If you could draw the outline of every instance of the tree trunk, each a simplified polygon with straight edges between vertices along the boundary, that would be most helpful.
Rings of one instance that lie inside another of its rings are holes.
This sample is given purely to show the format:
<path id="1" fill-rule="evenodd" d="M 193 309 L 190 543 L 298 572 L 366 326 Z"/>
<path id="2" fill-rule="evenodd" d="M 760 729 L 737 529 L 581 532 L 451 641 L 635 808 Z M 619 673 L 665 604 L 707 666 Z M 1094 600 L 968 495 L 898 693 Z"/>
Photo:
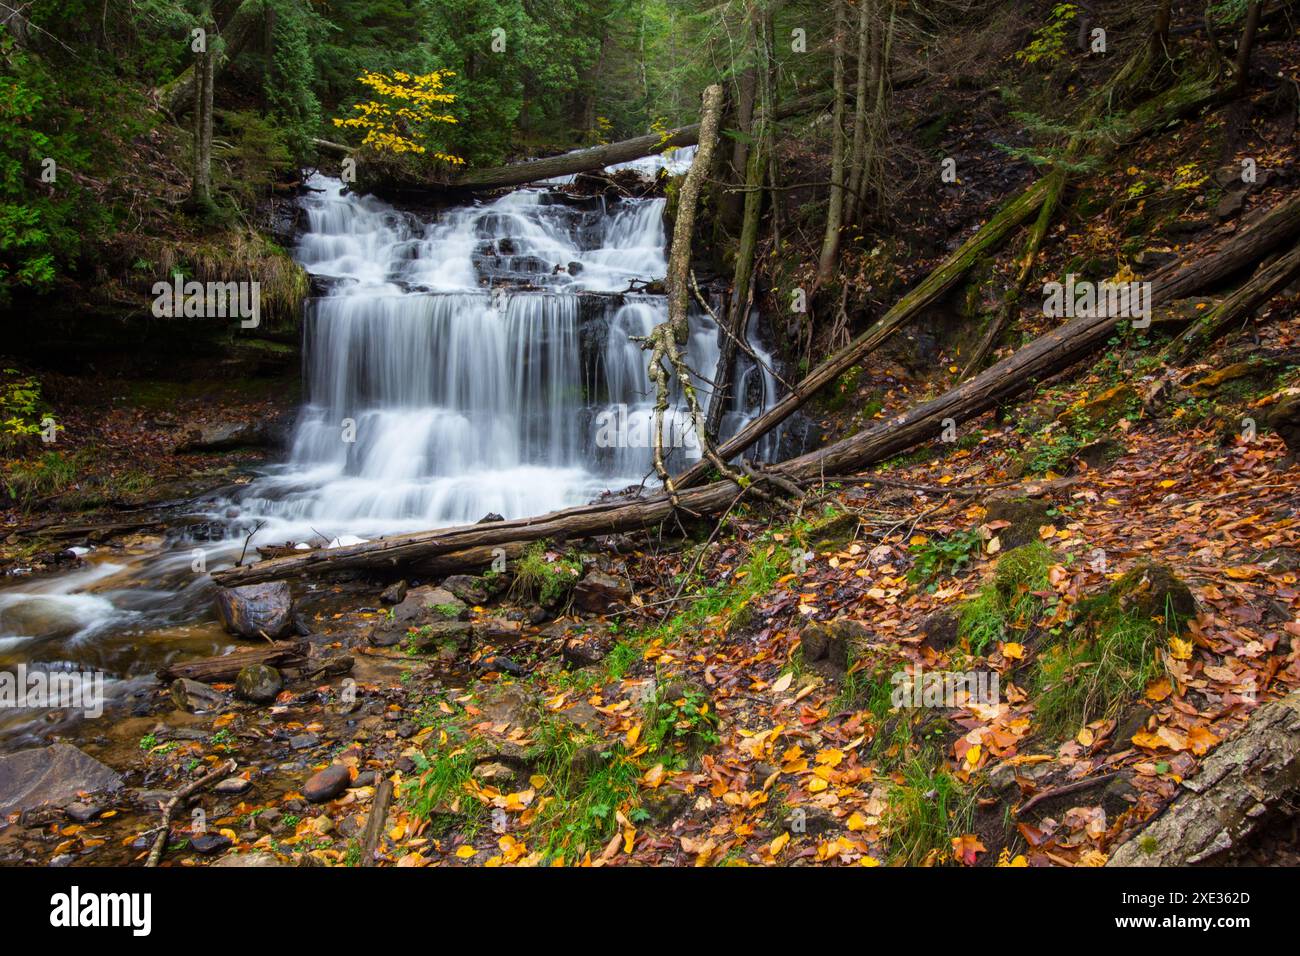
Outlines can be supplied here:
<path id="1" fill-rule="evenodd" d="M 1106 866 L 1181 866 L 1224 863 L 1238 848 L 1279 815 L 1291 816 L 1300 787 L 1300 691 L 1286 697 L 1263 705 L 1255 711 L 1241 731 L 1217 747 L 1207 758 L 1197 773 L 1183 782 L 1183 789 L 1164 810 L 1115 849 Z"/>
<path id="2" fill-rule="evenodd" d="M 198 53 L 194 65 L 196 80 L 194 88 L 193 147 L 193 160 L 192 183 L 190 202 L 195 209 L 203 210 L 211 205 L 211 165 L 213 89 L 217 39 L 214 26 L 208 25 L 203 51 Z"/>
<path id="3" fill-rule="evenodd" d="M 1250 0 L 1247 7 L 1246 17 L 1234 64 L 1234 88 L 1237 94 L 1243 94 L 1248 87 L 1251 56 L 1259 26 L 1262 4 L 1257 0 Z"/>
<path id="4" fill-rule="evenodd" d="M 264 27 L 262 5 L 254 0 L 246 0 L 235 12 L 228 23 L 222 25 L 220 35 L 222 42 L 220 50 L 216 52 L 217 61 L 213 67 L 214 81 Z M 162 105 L 174 118 L 178 120 L 191 110 L 195 103 L 195 89 L 200 80 L 195 61 L 166 86 L 157 90 L 155 94 Z M 216 36 L 215 27 L 210 27 L 208 37 L 209 49 Z"/>
<path id="5" fill-rule="evenodd" d="M 831 155 L 830 194 L 825 230 L 816 279 L 817 288 L 823 288 L 833 281 L 837 268 L 844 208 L 844 172 L 845 150 L 844 120 L 846 95 L 845 84 L 845 51 L 847 32 L 847 22 L 845 0 L 835 0 L 835 27 L 833 84 L 834 96 Z"/>
<path id="6" fill-rule="evenodd" d="M 848 187 L 846 222 L 859 223 L 863 205 L 860 194 L 864 187 L 867 140 L 868 99 L 870 87 L 869 67 L 871 54 L 869 0 L 859 0 L 860 7 L 859 11 L 854 128 Z"/>
<path id="7" fill-rule="evenodd" d="M 168 682 L 181 678 L 207 683 L 232 681 L 244 667 L 254 664 L 265 664 L 283 668 L 298 667 L 307 664 L 309 647 L 305 641 L 279 641 L 264 647 L 238 651 L 225 655 L 169 664 L 158 672 L 159 679 Z"/>
<path id="8" fill-rule="evenodd" d="M 668 322 L 676 339 L 684 342 L 690 297 L 690 269 L 696 215 L 699 195 L 712 162 L 713 152 L 716 147 L 723 93 L 722 87 L 716 84 L 707 88 L 703 95 L 698 151 L 680 188 L 666 279 L 668 298 Z"/>

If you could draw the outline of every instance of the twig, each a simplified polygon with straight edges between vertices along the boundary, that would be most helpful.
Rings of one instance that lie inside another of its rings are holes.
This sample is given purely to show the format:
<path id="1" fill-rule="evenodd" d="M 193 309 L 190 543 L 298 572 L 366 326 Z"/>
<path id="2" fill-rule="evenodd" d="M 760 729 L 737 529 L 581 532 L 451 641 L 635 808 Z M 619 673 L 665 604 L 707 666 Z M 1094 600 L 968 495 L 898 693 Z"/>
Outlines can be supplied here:
<path id="1" fill-rule="evenodd" d="M 1037 805 L 1057 797 L 1079 792 L 1108 781 L 1120 775 L 1121 771 L 1114 771 L 1077 781 L 1037 794 L 1014 811 L 1017 816 L 1021 816 Z"/>
<path id="2" fill-rule="evenodd" d="M 157 867 L 161 861 L 169 834 L 172 816 L 179 805 L 195 793 L 206 788 L 219 780 L 232 774 L 237 767 L 236 760 L 228 759 L 216 768 L 197 780 L 191 782 L 174 793 L 172 797 L 164 804 L 160 804 L 162 812 L 162 820 L 160 829 L 145 865 L 147 867 Z"/>

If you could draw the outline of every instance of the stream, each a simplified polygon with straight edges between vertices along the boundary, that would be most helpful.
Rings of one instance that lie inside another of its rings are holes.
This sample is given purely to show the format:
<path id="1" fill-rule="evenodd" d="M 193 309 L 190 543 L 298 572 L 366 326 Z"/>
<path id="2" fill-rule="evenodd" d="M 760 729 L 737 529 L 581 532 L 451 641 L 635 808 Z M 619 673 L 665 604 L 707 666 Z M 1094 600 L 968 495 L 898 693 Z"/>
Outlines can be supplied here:
<path id="1" fill-rule="evenodd" d="M 666 297 L 627 290 L 666 275 L 665 199 L 570 196 L 560 180 L 430 215 L 403 211 L 372 197 L 350 194 L 338 180 L 315 174 L 301 201 L 303 223 L 294 255 L 314 278 L 303 329 L 304 403 L 285 462 L 263 469 L 246 486 L 197 498 L 165 533 L 134 535 L 88 551 L 78 568 L 0 589 L 0 670 L 93 671 L 104 675 L 107 714 L 153 691 L 155 670 L 174 659 L 220 653 L 236 644 L 214 617 L 210 571 L 232 564 L 260 545 L 327 546 L 480 520 L 491 513 L 513 519 L 588 502 L 602 493 L 654 482 L 651 440 L 654 395 L 646 373 L 647 353 L 634 341 L 667 317 Z M 755 315 L 748 339 L 763 365 L 739 354 L 721 432 L 732 435 L 776 397 L 776 387 Z M 83 716 L 77 712 L 0 708 L 0 751 L 28 746 L 72 732 Z M 720 329 L 697 307 L 691 317 L 687 355 L 705 408 L 721 354 Z M 664 429 L 671 471 L 700 456 L 676 394 Z M 622 165 L 645 176 L 685 170 L 692 150 Z M 771 454 L 777 435 L 756 451 Z"/>

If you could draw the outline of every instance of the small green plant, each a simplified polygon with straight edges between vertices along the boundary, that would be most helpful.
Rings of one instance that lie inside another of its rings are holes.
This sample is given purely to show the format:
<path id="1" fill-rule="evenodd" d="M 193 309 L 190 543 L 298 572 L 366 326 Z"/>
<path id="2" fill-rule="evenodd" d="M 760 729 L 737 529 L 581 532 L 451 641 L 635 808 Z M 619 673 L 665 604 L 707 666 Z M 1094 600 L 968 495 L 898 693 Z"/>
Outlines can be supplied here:
<path id="1" fill-rule="evenodd" d="M 152 750 L 157 744 L 157 739 L 155 734 L 149 733 L 140 738 L 138 745 L 140 749 L 147 751 Z"/>
<path id="2" fill-rule="evenodd" d="M 651 756 L 676 766 L 718 742 L 717 717 L 707 696 L 697 688 L 671 683 L 661 689 L 647 702 L 644 741 Z"/>
<path id="3" fill-rule="evenodd" d="M 418 774 L 410 791 L 403 794 L 412 813 L 421 818 L 441 814 L 459 814 L 464 820 L 464 833 L 474 833 L 488 809 L 473 793 L 471 773 L 474 765 L 474 756 L 467 748 L 460 747 L 444 755 L 427 756 L 418 754 L 413 757 Z"/>
<path id="4" fill-rule="evenodd" d="M 1071 735 L 1088 722 L 1115 716 L 1130 702 L 1138 698 L 1160 669 L 1154 653 L 1161 640 L 1160 631 L 1149 617 L 1123 611 L 1110 596 L 1103 596 L 1081 606 L 1080 617 L 1073 640 L 1044 652 L 1038 659 L 1035 678 L 1036 712 L 1040 728 L 1049 736 Z"/>
<path id="5" fill-rule="evenodd" d="M 568 556 L 550 556 L 545 542 L 539 541 L 530 546 L 516 564 L 514 581 L 510 590 L 513 596 L 533 598 L 546 606 L 554 606 L 566 598 L 582 574 L 581 562 Z"/>
<path id="6" fill-rule="evenodd" d="M 972 654 L 979 655 L 999 640 L 1005 640 L 1012 631 L 1027 629 L 1044 611 L 1045 603 L 1040 593 L 1050 589 L 1049 572 L 1054 560 L 1052 551 L 1040 542 L 1032 542 L 1004 553 L 999 560 L 992 581 L 982 587 L 976 597 L 966 603 L 960 610 L 958 632 L 967 642 Z"/>
<path id="7" fill-rule="evenodd" d="M 1015 54 L 1015 59 L 1022 64 L 1031 66 L 1042 63 L 1050 66 L 1064 58 L 1067 40 L 1072 22 L 1077 16 L 1079 9 L 1074 3 L 1060 3 L 1053 7 L 1045 24 L 1034 31 L 1033 39 L 1026 47 Z"/>
<path id="8" fill-rule="evenodd" d="M 957 532 L 943 537 L 932 538 L 921 544 L 908 547 L 914 558 L 913 566 L 907 573 L 908 580 L 914 584 L 922 585 L 928 584 L 943 574 L 954 573 L 969 564 L 973 558 L 981 552 L 983 539 L 977 530 Z"/>
<path id="9" fill-rule="evenodd" d="M 904 763 L 898 772 L 902 779 L 891 788 L 884 820 L 890 843 L 892 862 L 904 865 L 918 865 L 930 858 L 942 859 L 952 852 L 952 837 L 969 832 L 974 810 L 973 794 L 945 769 L 934 766 L 938 761 L 933 753 L 922 753 Z"/>

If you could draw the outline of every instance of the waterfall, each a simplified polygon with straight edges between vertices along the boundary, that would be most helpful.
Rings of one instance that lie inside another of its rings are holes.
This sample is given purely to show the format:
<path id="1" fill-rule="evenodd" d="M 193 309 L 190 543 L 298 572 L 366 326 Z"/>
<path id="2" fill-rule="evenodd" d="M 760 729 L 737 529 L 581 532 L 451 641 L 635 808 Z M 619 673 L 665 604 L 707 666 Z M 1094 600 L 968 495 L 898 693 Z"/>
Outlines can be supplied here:
<path id="1" fill-rule="evenodd" d="M 601 492 L 654 481 L 652 462 L 654 392 L 646 371 L 648 355 L 634 340 L 667 318 L 666 297 L 626 291 L 632 283 L 662 279 L 667 270 L 662 198 L 607 200 L 569 197 L 551 188 L 524 189 L 426 218 L 347 191 L 339 181 L 316 175 L 303 202 L 306 224 L 295 253 L 323 293 L 308 303 L 304 337 L 305 398 L 287 464 L 251 486 L 236 507 L 264 524 L 257 541 L 305 540 L 314 534 L 365 536 L 475 521 L 490 513 L 517 518 L 586 502 Z M 736 388 L 723 419 L 724 434 L 733 433 L 775 396 L 770 373 L 742 355 L 735 370 Z M 703 311 L 691 315 L 687 355 L 700 400 L 707 409 L 721 352 L 717 325 Z M 701 454 L 677 388 L 663 429 L 671 467 L 679 468 Z"/>

